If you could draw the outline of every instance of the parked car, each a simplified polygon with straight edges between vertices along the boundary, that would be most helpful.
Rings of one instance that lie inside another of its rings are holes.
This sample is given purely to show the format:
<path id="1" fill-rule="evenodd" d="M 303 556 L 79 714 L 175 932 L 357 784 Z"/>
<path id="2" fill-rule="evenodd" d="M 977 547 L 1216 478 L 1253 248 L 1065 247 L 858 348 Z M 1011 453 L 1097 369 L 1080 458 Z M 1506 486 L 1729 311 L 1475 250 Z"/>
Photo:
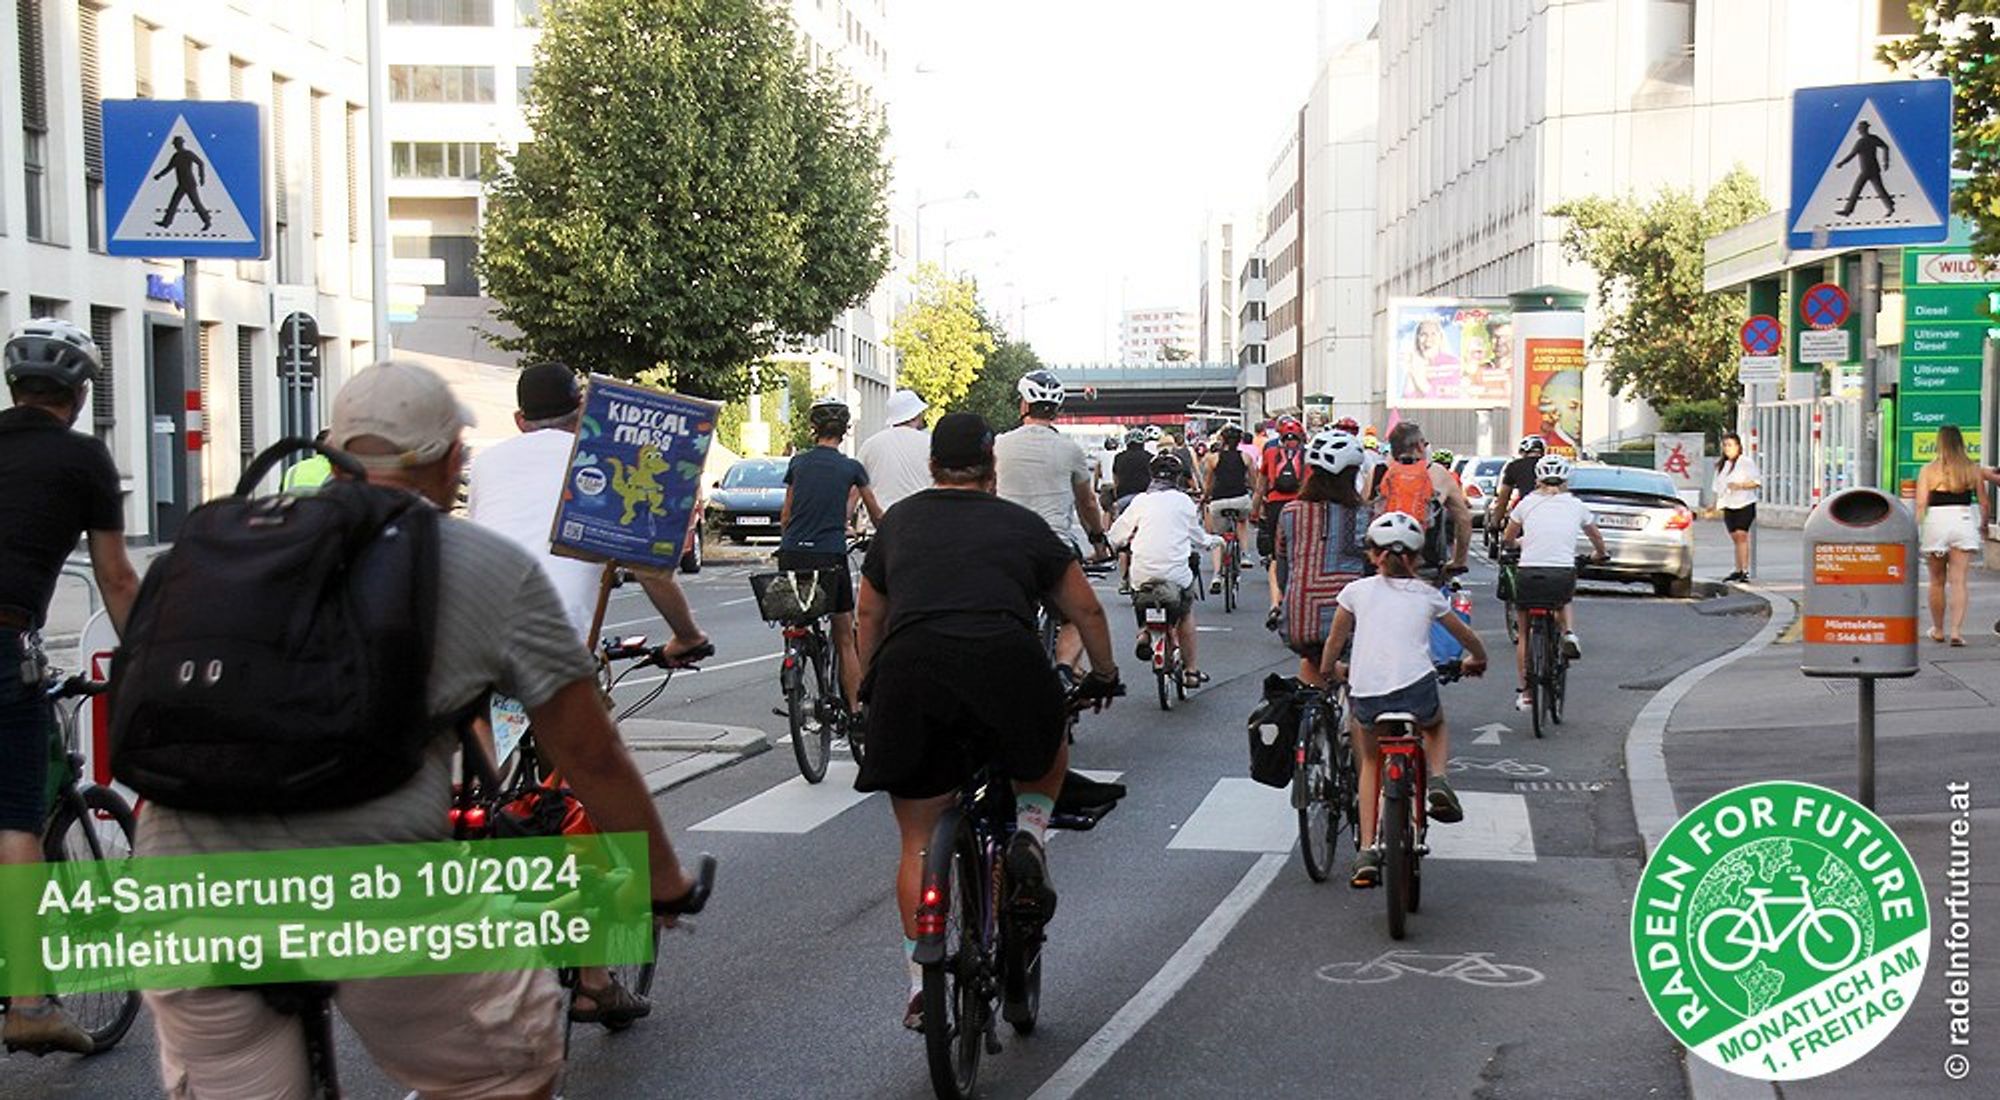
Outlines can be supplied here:
<path id="1" fill-rule="evenodd" d="M 710 530 L 718 536 L 741 543 L 753 537 L 777 538 L 780 533 L 779 521 L 785 494 L 784 476 L 789 462 L 782 458 L 745 458 L 734 463 L 710 492 L 705 513 Z"/>
<path id="2" fill-rule="evenodd" d="M 1693 512 L 1679 497 L 1669 476 L 1652 470 L 1596 464 L 1579 464 L 1574 470 L 1568 488 L 1591 509 L 1609 553 L 1609 562 L 1584 566 L 1581 578 L 1633 582 L 1650 582 L 1659 596 L 1684 597 L 1691 595 L 1694 555 Z M 1578 540 L 1579 556 L 1593 552 L 1587 540 Z"/>
<path id="3" fill-rule="evenodd" d="M 1475 528 L 1482 528 L 1486 525 L 1487 513 L 1497 485 L 1499 476 L 1507 460 L 1504 456 L 1483 455 L 1461 458 L 1455 467 L 1472 514 L 1472 523 Z"/>

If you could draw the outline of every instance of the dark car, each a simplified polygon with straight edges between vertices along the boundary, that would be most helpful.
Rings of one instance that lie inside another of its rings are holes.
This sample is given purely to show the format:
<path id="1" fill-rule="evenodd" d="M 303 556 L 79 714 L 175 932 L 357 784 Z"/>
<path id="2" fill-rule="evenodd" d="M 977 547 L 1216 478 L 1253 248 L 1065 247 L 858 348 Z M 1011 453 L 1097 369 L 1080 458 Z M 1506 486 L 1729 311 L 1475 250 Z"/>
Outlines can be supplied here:
<path id="1" fill-rule="evenodd" d="M 746 458 L 732 464 L 717 486 L 710 491 L 705 513 L 710 531 L 731 541 L 742 542 L 754 537 L 777 538 L 781 532 L 779 520 L 785 496 L 784 476 L 789 462 L 782 458 Z"/>

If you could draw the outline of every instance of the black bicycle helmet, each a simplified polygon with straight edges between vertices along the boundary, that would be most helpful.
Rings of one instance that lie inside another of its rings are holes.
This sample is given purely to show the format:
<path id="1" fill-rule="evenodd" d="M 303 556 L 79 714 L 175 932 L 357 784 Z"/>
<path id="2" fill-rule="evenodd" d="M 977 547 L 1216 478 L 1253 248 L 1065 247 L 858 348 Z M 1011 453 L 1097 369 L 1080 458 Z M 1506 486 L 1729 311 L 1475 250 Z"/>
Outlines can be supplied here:
<path id="1" fill-rule="evenodd" d="M 1154 456 L 1150 463 L 1151 476 L 1157 480 L 1179 480 L 1186 472 L 1184 463 L 1178 454 L 1171 452 L 1166 452 Z"/>
<path id="2" fill-rule="evenodd" d="M 851 413 L 846 403 L 837 396 L 826 396 L 815 401 L 809 410 L 808 419 L 815 432 L 821 435 L 840 435 L 846 432 L 851 421 Z"/>
<path id="3" fill-rule="evenodd" d="M 29 378 L 47 379 L 74 390 L 94 381 L 101 368 L 101 353 L 89 334 L 69 322 L 52 318 L 27 320 L 15 328 L 5 344 L 5 380 L 10 385 Z"/>

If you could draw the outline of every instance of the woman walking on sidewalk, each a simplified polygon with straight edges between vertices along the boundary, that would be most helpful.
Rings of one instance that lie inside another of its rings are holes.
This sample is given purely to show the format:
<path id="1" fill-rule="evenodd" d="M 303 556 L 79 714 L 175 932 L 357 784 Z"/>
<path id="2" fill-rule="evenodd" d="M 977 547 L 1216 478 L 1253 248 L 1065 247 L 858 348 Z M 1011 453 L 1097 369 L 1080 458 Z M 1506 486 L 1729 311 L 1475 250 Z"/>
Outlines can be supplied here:
<path id="1" fill-rule="evenodd" d="M 1980 550 L 1981 515 L 1990 509 L 1980 489 L 1983 475 L 1967 454 L 1960 428 L 1947 423 L 1937 431 L 1936 457 L 1921 470 L 1916 485 L 1916 510 L 1920 526 L 1920 542 L 1929 570 L 1929 607 L 1932 623 L 1929 636 L 1932 641 L 1947 641 L 1946 622 L 1949 607 L 1949 644 L 1963 646 L 1962 629 L 1968 601 L 1968 573 L 1971 556 Z"/>
<path id="2" fill-rule="evenodd" d="M 1751 555 L 1750 532 L 1755 520 L 1756 504 L 1761 475 L 1755 459 L 1744 451 L 1739 434 L 1731 432 L 1722 436 L 1720 457 L 1712 485 L 1717 508 L 1721 511 L 1726 529 L 1734 543 L 1735 569 L 1724 581 L 1748 581 Z"/>

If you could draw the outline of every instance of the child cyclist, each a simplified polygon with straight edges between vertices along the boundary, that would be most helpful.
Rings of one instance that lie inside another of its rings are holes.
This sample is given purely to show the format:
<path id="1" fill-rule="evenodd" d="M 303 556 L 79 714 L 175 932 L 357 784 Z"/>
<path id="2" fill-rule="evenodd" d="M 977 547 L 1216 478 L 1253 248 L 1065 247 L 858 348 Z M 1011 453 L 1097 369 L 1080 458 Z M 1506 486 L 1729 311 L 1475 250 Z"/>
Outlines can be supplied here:
<path id="1" fill-rule="evenodd" d="M 1379 812 L 1380 764 L 1373 723 L 1383 714 L 1397 710 L 1416 716 L 1428 768 L 1428 815 L 1442 824 L 1462 821 L 1463 808 L 1445 777 L 1448 739 L 1430 647 L 1430 624 L 1440 621 L 1467 651 L 1461 665 L 1465 676 L 1480 676 L 1488 663 L 1481 640 L 1451 609 L 1449 600 L 1436 586 L 1416 576 L 1424 541 L 1423 525 L 1405 513 L 1389 512 L 1374 520 L 1366 531 L 1367 555 L 1377 575 L 1348 583 L 1339 594 L 1333 628 L 1320 657 L 1320 674 L 1331 683 L 1346 678 L 1359 773 L 1360 849 L 1353 866 L 1351 885 L 1363 889 L 1380 884 L 1382 853 L 1375 847 Z M 1354 643 L 1349 663 L 1339 660 L 1351 636 Z"/>

